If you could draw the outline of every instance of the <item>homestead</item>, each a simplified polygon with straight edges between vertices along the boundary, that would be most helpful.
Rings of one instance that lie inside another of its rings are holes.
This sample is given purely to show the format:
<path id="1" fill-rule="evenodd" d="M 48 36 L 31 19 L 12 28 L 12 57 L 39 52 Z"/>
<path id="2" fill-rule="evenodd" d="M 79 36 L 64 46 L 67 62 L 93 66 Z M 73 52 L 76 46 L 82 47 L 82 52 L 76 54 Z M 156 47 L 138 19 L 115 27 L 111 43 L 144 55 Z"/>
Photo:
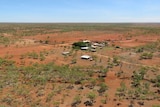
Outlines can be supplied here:
<path id="1" fill-rule="evenodd" d="M 132 106 L 137 107 L 141 106 L 146 107 L 158 107 L 160 98 L 159 82 L 160 76 L 160 64 L 159 47 L 160 45 L 159 26 L 154 29 L 153 24 L 150 30 L 148 26 L 141 31 L 143 26 L 138 27 L 138 23 L 135 27 L 127 27 L 128 25 L 117 26 L 117 24 L 112 27 L 107 25 L 97 24 L 92 27 L 94 25 L 74 24 L 69 25 L 53 24 L 32 24 L 22 25 L 15 24 L 8 28 L 1 25 L 0 28 L 10 36 L 13 32 L 13 36 L 5 37 L 5 35 L 1 34 L 4 37 L 0 37 L 0 57 L 1 84 L 0 91 L 1 89 L 0 105 L 5 106 L 11 106 L 15 107 L 20 106 L 27 106 L 25 107 L 37 106 L 48 107 L 46 106 L 57 107 L 55 106 L 64 107 L 82 107 L 89 106 L 88 103 L 93 105 L 91 107 L 130 107 Z M 126 40 L 126 36 L 132 36 L 131 40 Z M 88 47 L 88 50 L 81 50 L 81 47 Z M 152 55 L 152 59 L 144 58 L 144 57 Z M 33 40 L 37 41 L 36 43 L 31 41 L 29 40 Z M 27 35 L 21 37 L 17 35 Z M 153 33 L 149 31 L 153 29 Z M 22 89 L 24 93 L 20 93 Z M 27 99 L 33 100 L 31 102 Z M 42 43 L 38 42 L 42 40 Z M 19 87 L 16 87 L 18 83 Z M 59 28 L 61 26 L 64 28 Z M 66 32 L 61 32 L 65 30 Z M 145 105 L 138 105 L 143 104 Z"/>
<path id="2" fill-rule="evenodd" d="M 99 47 L 100 48 L 105 47 L 106 46 L 106 42 L 93 42 L 89 40 L 81 40 L 83 41 L 76 42 L 72 44 L 72 47 L 75 49 L 87 50 L 90 49 L 95 49 Z M 93 50 L 93 52 L 94 51 L 96 50 Z M 91 50 L 91 51 L 92 51 L 92 50 Z"/>

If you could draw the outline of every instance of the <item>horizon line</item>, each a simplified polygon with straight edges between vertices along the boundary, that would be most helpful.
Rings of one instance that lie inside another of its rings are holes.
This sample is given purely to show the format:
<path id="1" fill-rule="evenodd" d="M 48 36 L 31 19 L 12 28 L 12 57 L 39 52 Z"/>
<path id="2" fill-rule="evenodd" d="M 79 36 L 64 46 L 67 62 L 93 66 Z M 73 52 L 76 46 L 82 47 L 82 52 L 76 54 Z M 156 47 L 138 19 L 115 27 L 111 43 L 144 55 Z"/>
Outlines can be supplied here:
<path id="1" fill-rule="evenodd" d="M 74 23 L 72 24 L 77 23 L 82 24 L 80 23 L 84 24 L 87 23 L 85 24 L 89 24 L 96 23 L 94 24 L 98 23 L 96 24 L 101 23 L 105 23 L 103 24 L 107 23 L 105 24 L 109 23 L 107 24 L 112 23 L 110 24 L 114 23 L 112 24 L 117 23 L 127 23 L 125 24 L 129 23 L 127 24 L 131 23 L 144 24 L 160 24 L 160 22 L 136 22 L 132 21 L 134 22 L 0 22 L 1 23 L 25 23 L 23 24 L 28 23 L 43 23 L 41 24 L 45 23 L 43 24 L 48 23 L 52 23 L 50 24 L 54 23 L 52 24 L 56 23 L 55 24 L 57 23 L 62 24 L 60 23 L 65 24 L 65 23 L 68 24 L 66 23 L 70 24 L 69 23 L 71 24 Z"/>

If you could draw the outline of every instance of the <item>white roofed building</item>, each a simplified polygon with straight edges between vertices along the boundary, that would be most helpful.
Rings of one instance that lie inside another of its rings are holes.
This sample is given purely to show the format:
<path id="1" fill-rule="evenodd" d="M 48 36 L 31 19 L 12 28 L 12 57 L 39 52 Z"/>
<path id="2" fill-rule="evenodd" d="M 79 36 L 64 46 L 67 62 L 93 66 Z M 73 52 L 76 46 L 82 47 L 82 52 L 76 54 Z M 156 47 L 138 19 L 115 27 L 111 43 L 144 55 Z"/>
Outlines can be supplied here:
<path id="1" fill-rule="evenodd" d="M 92 57 L 88 55 L 83 55 L 82 54 L 81 59 L 90 59 Z"/>
<path id="2" fill-rule="evenodd" d="M 90 48 L 88 47 L 81 47 L 81 50 L 88 50 Z"/>
<path id="3" fill-rule="evenodd" d="M 83 40 L 84 43 L 90 43 L 92 41 L 88 40 Z"/>
<path id="4" fill-rule="evenodd" d="M 67 55 L 71 52 L 65 51 L 67 52 L 62 52 L 62 55 Z"/>

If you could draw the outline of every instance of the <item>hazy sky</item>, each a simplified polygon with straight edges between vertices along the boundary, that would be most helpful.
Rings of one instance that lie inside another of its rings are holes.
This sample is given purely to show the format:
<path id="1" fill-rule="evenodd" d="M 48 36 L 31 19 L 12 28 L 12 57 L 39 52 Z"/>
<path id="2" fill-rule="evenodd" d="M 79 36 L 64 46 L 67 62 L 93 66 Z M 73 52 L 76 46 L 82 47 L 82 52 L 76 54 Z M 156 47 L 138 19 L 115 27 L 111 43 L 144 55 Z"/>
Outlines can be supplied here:
<path id="1" fill-rule="evenodd" d="M 0 22 L 160 22 L 160 0 L 0 0 Z"/>

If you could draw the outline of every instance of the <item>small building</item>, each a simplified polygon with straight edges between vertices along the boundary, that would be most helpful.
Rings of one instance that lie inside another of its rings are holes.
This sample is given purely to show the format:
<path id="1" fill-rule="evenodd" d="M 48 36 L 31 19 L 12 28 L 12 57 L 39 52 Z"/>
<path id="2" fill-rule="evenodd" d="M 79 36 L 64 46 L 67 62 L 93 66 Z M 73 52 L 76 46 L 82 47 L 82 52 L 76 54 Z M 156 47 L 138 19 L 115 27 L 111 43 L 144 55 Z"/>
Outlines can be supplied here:
<path id="1" fill-rule="evenodd" d="M 87 55 L 83 55 L 82 54 L 81 59 L 86 59 L 87 60 L 91 58 L 91 56 Z"/>
<path id="2" fill-rule="evenodd" d="M 96 52 L 96 49 L 90 49 L 91 52 Z"/>
<path id="3" fill-rule="evenodd" d="M 99 46 L 99 43 L 95 43 L 97 42 L 93 43 L 93 46 Z"/>
<path id="4" fill-rule="evenodd" d="M 88 47 L 81 47 L 81 50 L 88 50 L 90 48 Z"/>
<path id="5" fill-rule="evenodd" d="M 84 43 L 90 43 L 92 41 L 88 40 L 83 40 Z"/>
<path id="6" fill-rule="evenodd" d="M 100 45 L 99 43 L 99 47 L 105 47 L 105 43 L 101 43 Z"/>
<path id="7" fill-rule="evenodd" d="M 98 46 L 91 45 L 91 48 L 96 49 L 97 47 Z"/>
<path id="8" fill-rule="evenodd" d="M 93 46 L 98 47 L 104 47 L 105 45 L 105 43 L 93 43 Z"/>
<path id="9" fill-rule="evenodd" d="M 62 52 L 62 55 L 67 55 L 71 52 L 65 51 L 67 52 Z"/>

